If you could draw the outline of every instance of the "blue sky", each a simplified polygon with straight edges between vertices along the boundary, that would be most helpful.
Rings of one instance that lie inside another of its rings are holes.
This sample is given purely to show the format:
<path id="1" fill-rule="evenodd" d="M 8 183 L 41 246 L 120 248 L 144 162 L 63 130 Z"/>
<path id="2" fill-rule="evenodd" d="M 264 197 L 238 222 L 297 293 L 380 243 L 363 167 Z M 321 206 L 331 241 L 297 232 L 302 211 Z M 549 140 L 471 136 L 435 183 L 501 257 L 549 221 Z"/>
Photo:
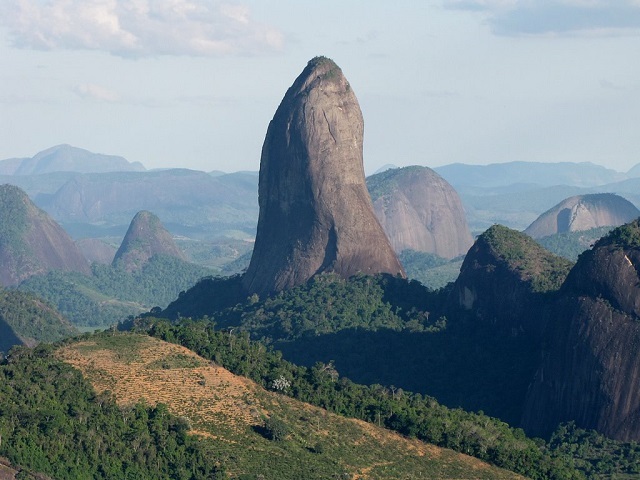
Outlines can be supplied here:
<path id="1" fill-rule="evenodd" d="M 339 64 L 358 97 L 365 121 L 365 169 L 369 174 L 384 164 L 437 166 L 455 162 L 478 164 L 512 161 L 592 161 L 624 172 L 640 161 L 640 0 L 467 0 L 411 1 L 297 0 L 221 2 L 210 0 L 0 0 L 0 158 L 27 157 L 56 144 L 66 143 L 100 153 L 121 155 L 151 168 L 182 167 L 210 171 L 257 170 L 266 128 L 285 92 L 310 58 L 324 54 Z"/>

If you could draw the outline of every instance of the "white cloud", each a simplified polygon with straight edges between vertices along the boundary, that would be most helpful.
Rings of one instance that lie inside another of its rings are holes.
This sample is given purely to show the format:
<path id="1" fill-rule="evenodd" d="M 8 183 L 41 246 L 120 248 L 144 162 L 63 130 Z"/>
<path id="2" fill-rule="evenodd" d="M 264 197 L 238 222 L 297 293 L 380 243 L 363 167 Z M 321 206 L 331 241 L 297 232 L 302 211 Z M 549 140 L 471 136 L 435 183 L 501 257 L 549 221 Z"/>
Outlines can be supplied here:
<path id="1" fill-rule="evenodd" d="M 59 49 L 77 49 L 100 50 L 124 57 L 137 57 L 159 55 L 178 55 L 211 56 L 230 54 L 253 54 L 281 49 L 284 36 L 277 29 L 255 22 L 246 6 L 224 3 L 213 0 L 48 0 L 2 0 L 0 7 L 0 23 L 9 29 L 14 45 L 19 47 L 48 50 Z"/>
<path id="2" fill-rule="evenodd" d="M 640 33 L 640 0 L 619 0 L 615 1 L 601 0 L 444 0 L 445 8 L 482 12 L 487 15 L 487 22 L 496 35 L 574 35 L 578 34 L 591 35 Z"/>
<path id="3" fill-rule="evenodd" d="M 75 93 L 76 93 L 83 98 L 88 98 L 109 103 L 115 103 L 120 101 L 121 99 L 119 94 L 102 86 L 94 84 L 81 84 L 74 88 Z"/>

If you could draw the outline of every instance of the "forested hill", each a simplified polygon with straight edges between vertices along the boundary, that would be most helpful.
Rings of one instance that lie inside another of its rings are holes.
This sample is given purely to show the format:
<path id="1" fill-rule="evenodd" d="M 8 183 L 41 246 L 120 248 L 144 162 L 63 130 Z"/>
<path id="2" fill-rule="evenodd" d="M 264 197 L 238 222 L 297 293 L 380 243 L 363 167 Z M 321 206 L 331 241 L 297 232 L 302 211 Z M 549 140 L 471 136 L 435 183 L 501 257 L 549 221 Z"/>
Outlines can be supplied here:
<path id="1" fill-rule="evenodd" d="M 21 471 L 18 478 L 38 480 L 49 478 L 62 479 L 221 479 L 219 467 L 210 458 L 206 447 L 195 436 L 187 435 L 188 422 L 170 414 L 163 405 L 150 406 L 139 403 L 120 409 L 109 393 L 97 394 L 78 371 L 55 357 L 53 346 L 42 345 L 32 349 L 22 347 L 14 351 L 0 366 L 0 456 L 8 459 L 15 468 Z"/>
<path id="2" fill-rule="evenodd" d="M 141 269 L 130 272 L 121 266 L 92 264 L 92 275 L 83 275 L 78 273 L 54 271 L 44 275 L 32 277 L 20 285 L 20 290 L 31 292 L 49 301 L 76 326 L 107 326 L 155 307 L 164 307 L 177 297 L 180 292 L 192 286 L 203 277 L 211 273 L 210 269 L 189 263 L 178 258 L 162 255 L 153 255 Z"/>
<path id="3" fill-rule="evenodd" d="M 0 352 L 7 353 L 12 346 L 24 344 L 33 345 L 39 342 L 53 342 L 79 333 L 72 325 L 50 305 L 29 293 L 12 290 L 0 289 Z"/>
<path id="4" fill-rule="evenodd" d="M 628 443 L 613 441 L 595 432 L 581 429 L 571 423 L 559 426 L 547 444 L 541 439 L 530 440 L 526 438 L 521 430 L 510 428 L 505 424 L 482 413 L 474 414 L 458 409 L 449 409 L 439 404 L 434 398 L 412 393 L 392 385 L 357 385 L 339 373 L 332 362 L 318 362 L 311 367 L 300 367 L 285 361 L 280 353 L 249 339 L 247 334 L 226 329 L 218 330 L 210 320 L 195 321 L 183 318 L 177 323 L 150 317 L 134 321 L 129 326 L 159 338 L 183 345 L 235 373 L 249 377 L 264 387 L 347 416 L 365 419 L 373 424 L 380 424 L 409 436 L 467 453 L 521 473 L 533 479 L 560 479 L 585 478 L 599 480 L 610 480 L 614 473 L 622 478 L 636 478 L 640 473 L 640 445 L 634 442 Z M 414 470 L 405 477 L 396 473 L 393 478 L 421 478 Z M 481 472 L 476 470 L 474 478 L 480 478 Z M 465 472 L 459 472 L 459 478 L 466 478 Z M 444 478 L 437 475 L 426 478 Z"/>
<path id="5" fill-rule="evenodd" d="M 280 349 L 286 359 L 297 364 L 312 366 L 318 361 L 327 362 L 333 360 L 336 370 L 358 383 L 390 385 L 433 396 L 449 407 L 459 407 L 473 411 L 481 410 L 516 425 L 519 421 L 527 387 L 535 369 L 538 356 L 536 348 L 527 338 L 498 332 L 484 324 L 462 316 L 445 316 L 443 312 L 451 289 L 431 292 L 419 283 L 387 275 L 373 277 L 361 275 L 345 280 L 336 275 L 324 274 L 315 277 L 305 285 L 262 299 L 257 295 L 246 297 L 240 285 L 238 277 L 205 279 L 183 294 L 163 312 L 154 314 L 174 319 L 181 317 L 201 318 L 206 315 L 221 328 L 232 328 L 236 332 L 246 331 L 254 339 L 259 339 Z"/>

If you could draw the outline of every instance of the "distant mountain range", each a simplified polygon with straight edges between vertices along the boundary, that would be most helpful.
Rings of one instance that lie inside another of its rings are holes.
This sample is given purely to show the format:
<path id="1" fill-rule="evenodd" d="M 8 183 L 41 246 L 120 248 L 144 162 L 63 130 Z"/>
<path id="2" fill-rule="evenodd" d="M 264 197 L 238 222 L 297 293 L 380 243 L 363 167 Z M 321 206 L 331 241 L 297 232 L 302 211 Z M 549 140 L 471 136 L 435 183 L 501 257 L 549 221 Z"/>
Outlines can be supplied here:
<path id="1" fill-rule="evenodd" d="M 75 238 L 123 237 L 131 219 L 140 210 L 150 210 L 160 217 L 170 232 L 190 238 L 207 238 L 222 236 L 253 238 L 258 216 L 258 172 L 225 173 L 216 171 L 208 173 L 183 169 L 156 170 L 148 171 L 141 165 L 116 156 L 96 154 L 67 145 L 60 145 L 43 151 L 28 159 L 9 159 L 0 161 L 0 183 L 11 183 L 25 190 L 37 205 L 49 213 Z M 480 165 L 452 164 L 433 169 L 454 188 L 462 200 L 470 230 L 476 234 L 497 223 L 522 231 L 543 213 L 570 196 L 594 193 L 616 193 L 640 207 L 640 165 L 624 173 L 591 163 L 566 163 L 509 162 L 498 164 Z M 395 168 L 390 163 L 383 170 Z"/>
<path id="2" fill-rule="evenodd" d="M 598 193 L 613 193 L 621 196 L 633 203 L 636 207 L 640 206 L 640 167 L 636 166 L 624 174 L 592 163 L 557 163 L 509 162 L 500 164 L 478 165 L 453 164 L 434 169 L 454 187 L 459 194 L 465 206 L 468 221 L 472 231 L 479 232 L 497 223 L 522 231 L 543 213 L 570 196 Z"/>
<path id="3" fill-rule="evenodd" d="M 443 177 L 456 188 L 461 187 L 471 187 L 492 188 L 514 185 L 524 185 L 546 187 L 557 185 L 567 185 L 587 188 L 618 181 L 628 178 L 626 174 L 588 162 L 574 163 L 566 162 L 552 163 L 524 162 L 514 161 L 516 162 L 497 163 L 485 165 L 472 165 L 457 163 L 434 168 Z"/>
<path id="4" fill-rule="evenodd" d="M 145 167 L 139 162 L 129 162 L 123 157 L 99 154 L 65 144 L 52 147 L 37 154 L 30 158 L 13 158 L 0 161 L 0 175 L 33 175 L 57 172 L 100 173 L 118 171 L 144 171 Z"/>

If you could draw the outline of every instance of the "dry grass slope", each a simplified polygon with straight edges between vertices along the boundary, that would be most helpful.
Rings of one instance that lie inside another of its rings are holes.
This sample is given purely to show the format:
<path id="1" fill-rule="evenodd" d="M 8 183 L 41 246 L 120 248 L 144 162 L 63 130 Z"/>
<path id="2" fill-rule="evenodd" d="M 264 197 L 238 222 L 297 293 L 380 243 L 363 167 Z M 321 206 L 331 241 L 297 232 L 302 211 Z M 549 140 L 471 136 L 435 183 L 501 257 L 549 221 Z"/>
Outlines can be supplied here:
<path id="1" fill-rule="evenodd" d="M 172 413 L 189 418 L 193 432 L 211 444 L 212 454 L 234 475 L 242 474 L 261 475 L 266 479 L 279 477 L 268 474 L 286 468 L 291 469 L 291 478 L 328 478 L 319 472 L 334 471 L 342 478 L 361 479 L 412 479 L 416 478 L 463 479 L 500 479 L 523 478 L 512 473 L 492 467 L 476 459 L 401 436 L 362 421 L 343 418 L 279 394 L 265 391 L 250 380 L 236 375 L 203 359 L 186 348 L 144 336 L 118 334 L 111 337 L 100 337 L 64 346 L 57 352 L 60 358 L 82 371 L 98 392 L 112 391 L 120 405 L 125 408 L 141 400 L 150 405 L 164 402 Z M 272 414 L 284 419 L 291 429 L 286 442 L 271 442 L 257 433 L 265 418 Z M 322 454 L 314 453 L 318 444 L 322 444 Z"/>

